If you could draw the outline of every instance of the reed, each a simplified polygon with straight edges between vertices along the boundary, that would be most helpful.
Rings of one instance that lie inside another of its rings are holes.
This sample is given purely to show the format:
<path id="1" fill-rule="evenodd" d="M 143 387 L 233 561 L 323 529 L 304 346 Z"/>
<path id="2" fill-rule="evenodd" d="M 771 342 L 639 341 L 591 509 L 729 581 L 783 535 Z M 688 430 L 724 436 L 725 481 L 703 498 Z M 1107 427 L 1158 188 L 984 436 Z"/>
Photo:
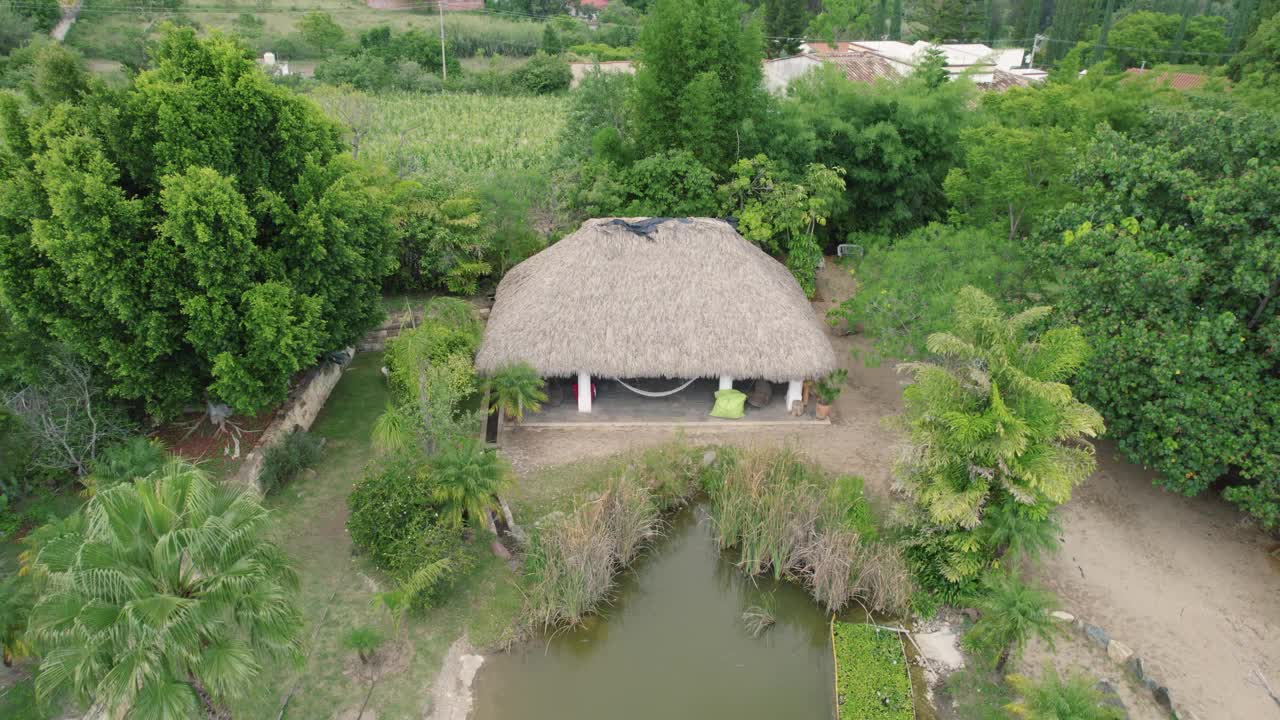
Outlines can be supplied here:
<path id="1" fill-rule="evenodd" d="M 803 459 L 794 449 L 744 450 L 724 466 L 722 479 L 709 485 L 710 513 L 720 547 L 739 549 L 739 566 L 749 575 L 771 574 L 775 579 L 790 578 L 804 583 L 818 602 L 834 612 L 856 601 L 877 612 L 897 613 L 906 609 L 912 589 L 909 576 L 897 548 L 869 537 L 864 523 L 849 520 L 867 516 L 864 499 L 857 484 L 834 483 L 821 469 Z M 857 493 L 837 492 L 841 487 L 858 487 Z"/>

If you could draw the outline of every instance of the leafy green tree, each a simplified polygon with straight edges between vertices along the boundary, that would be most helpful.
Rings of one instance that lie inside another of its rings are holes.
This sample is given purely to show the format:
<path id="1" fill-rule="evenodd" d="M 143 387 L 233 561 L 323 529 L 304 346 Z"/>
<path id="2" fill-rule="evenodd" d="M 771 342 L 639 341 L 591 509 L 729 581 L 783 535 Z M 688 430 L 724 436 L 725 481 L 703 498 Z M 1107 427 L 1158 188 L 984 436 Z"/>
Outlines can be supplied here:
<path id="1" fill-rule="evenodd" d="M 545 382 L 537 373 L 533 367 L 525 363 L 499 369 L 489 381 L 495 399 L 494 412 L 503 412 L 507 417 L 514 418 L 517 422 L 522 420 L 524 411 L 538 412 L 547 398 L 544 390 Z"/>
<path id="2" fill-rule="evenodd" d="M 915 504 L 921 535 L 938 534 L 946 552 L 931 554 L 927 561 L 946 580 L 956 584 L 979 574 L 994 559 L 996 548 L 982 545 L 975 533 L 983 524 L 987 513 L 1007 499 L 1031 506 L 1051 508 L 1069 500 L 1072 488 L 1085 480 L 1096 468 L 1092 445 L 1086 440 L 1103 432 L 1102 417 L 1092 408 L 1074 398 L 1066 382 L 1086 360 L 1087 347 L 1080 329 L 1061 326 L 1036 333 L 1033 329 L 1050 315 L 1050 307 L 1033 307 L 1008 317 L 989 296 L 972 287 L 961 290 L 955 303 L 953 331 L 930 334 L 926 347 L 935 360 L 910 366 L 916 381 L 903 391 L 905 411 L 901 419 L 911 446 L 894 468 Z"/>
<path id="3" fill-rule="evenodd" d="M 1109 47 L 1104 48 L 1106 57 L 1113 60 L 1120 68 L 1136 67 L 1143 62 L 1148 66 L 1168 60 L 1173 38 L 1180 21 L 1176 15 L 1146 11 L 1131 13 L 1116 21 L 1110 32 Z M 1108 40 L 1100 40 L 1099 45 L 1107 44 Z"/>
<path id="4" fill-rule="evenodd" d="M 1280 83 L 1280 11 L 1270 18 L 1262 22 L 1249 38 L 1242 52 L 1233 57 L 1230 69 L 1231 76 L 1237 80 L 1241 80 L 1255 87 L 1263 88 L 1274 87 L 1276 83 Z"/>
<path id="5" fill-rule="evenodd" d="M 1042 505 L 1029 505 L 1021 503 L 1010 497 L 1006 498 L 987 509 L 977 535 L 982 544 L 991 549 L 993 559 L 1003 564 L 1015 566 L 1024 560 L 1036 563 L 1045 555 L 1055 553 L 1059 548 L 1060 527 L 1052 509 Z"/>
<path id="6" fill-rule="evenodd" d="M 498 495 L 512 486 L 512 480 L 509 470 L 494 449 L 489 448 L 477 438 L 463 437 L 442 445 L 429 461 L 433 498 L 439 503 L 442 521 L 446 526 L 461 528 L 465 520 L 476 526 L 483 527 L 488 512 L 499 508 Z"/>
<path id="7" fill-rule="evenodd" d="M 294 604 L 299 581 L 280 550 L 264 539 L 270 515 L 253 496 L 228 486 L 218 487 L 198 468 L 175 461 L 155 476 L 102 489 L 81 511 L 32 533 L 26 568 L 37 584 L 38 594 L 27 634 L 42 658 L 36 677 L 37 694 L 44 701 L 65 692 L 103 706 L 111 715 L 135 718 L 224 717 L 227 703 L 251 690 L 266 663 L 299 658 L 302 616 Z"/>
<path id="8" fill-rule="evenodd" d="M 820 12 L 809 22 L 808 33 L 811 37 L 817 38 L 833 43 L 839 40 L 856 39 L 870 31 L 874 39 L 878 38 L 883 30 L 883 17 L 877 27 L 869 0 L 822 0 Z"/>
<path id="9" fill-rule="evenodd" d="M 775 57 L 787 56 L 797 54 L 809 20 L 806 0 L 764 0 L 763 10 L 764 31 L 771 38 L 767 43 L 770 54 Z"/>
<path id="10" fill-rule="evenodd" d="M 927 0 L 920 5 L 921 19 L 927 29 L 924 34 L 931 40 L 952 42 L 976 40 L 983 35 L 986 22 L 981 0 Z"/>
<path id="11" fill-rule="evenodd" d="M 1078 166 L 1071 180 L 1086 191 L 1079 203 L 1066 208 L 1046 224 L 1043 262 L 1061 270 L 1050 299 L 1080 326 L 1096 352 L 1082 370 L 1078 387 L 1083 397 L 1101 409 L 1119 446 L 1130 459 L 1161 472 L 1160 485 L 1194 496 L 1226 477 L 1235 480 L 1224 494 L 1269 527 L 1280 525 L 1280 384 L 1277 377 L 1280 337 L 1280 228 L 1280 157 L 1273 139 L 1280 136 L 1280 125 L 1271 113 L 1205 109 L 1153 111 L 1144 132 L 1126 135 L 1103 129 Z"/>
<path id="12" fill-rule="evenodd" d="M 969 83 L 946 83 L 930 91 L 917 74 L 902 82 L 870 85 L 850 82 L 836 68 L 822 68 L 792 86 L 792 95 L 781 101 L 768 133 L 767 155 L 786 167 L 803 168 L 814 162 L 845 169 L 846 186 L 843 202 L 829 220 L 830 234 L 841 238 L 850 231 L 901 232 L 943 217 L 946 202 L 941 188 L 947 173 L 962 155 L 959 133 L 972 115 L 968 107 L 973 90 Z"/>
<path id="13" fill-rule="evenodd" d="M 893 0 L 892 12 L 889 29 L 889 40 L 901 40 L 902 15 L 903 16 L 902 0 Z"/>
<path id="14" fill-rule="evenodd" d="M 921 81 L 928 90 L 935 90 L 950 81 L 950 74 L 947 68 L 948 63 L 944 51 L 936 45 L 929 45 L 918 58 L 913 73 Z"/>
<path id="15" fill-rule="evenodd" d="M 591 155 L 593 140 L 601 130 L 609 129 L 621 144 L 630 141 L 629 119 L 627 110 L 633 87 L 634 76 L 626 73 L 611 73 L 594 70 L 586 73 L 575 90 L 569 97 L 564 126 L 560 136 L 559 151 L 565 158 L 576 159 Z M 605 158 L 616 161 L 620 158 Z"/>
<path id="16" fill-rule="evenodd" d="M 641 63 L 634 80 L 635 94 L 631 114 L 635 142 L 645 155 L 677 150 L 689 153 L 713 171 L 723 170 L 736 159 L 743 126 L 764 104 L 761 62 L 764 41 L 756 23 L 742 24 L 742 8 L 737 0 L 654 0 L 640 37 Z"/>
<path id="17" fill-rule="evenodd" d="M 1054 639 L 1061 631 L 1050 614 L 1056 604 L 1056 599 L 1052 594 L 1024 584 L 1016 576 L 1006 573 L 992 573 L 984 584 L 984 592 L 976 603 L 980 618 L 962 640 L 965 645 L 986 655 L 995 661 L 995 672 L 1002 673 L 1009 660 L 1017 657 L 1031 638 L 1038 638 L 1052 647 Z"/>
<path id="18" fill-rule="evenodd" d="M 28 577 L 11 572 L 7 577 L 0 581 L 0 649 L 4 667 L 12 667 L 15 662 L 28 656 L 32 650 L 26 638 L 28 622 L 35 600 L 34 587 Z"/>
<path id="19" fill-rule="evenodd" d="M 419 290 L 442 288 L 459 295 L 471 295 L 477 293 L 479 280 L 489 275 L 492 269 L 488 260 L 493 247 L 493 236 L 484 220 L 480 199 L 469 193 L 450 194 L 439 185 L 426 186 L 410 180 L 400 185 L 395 194 L 397 210 L 394 217 L 400 238 L 399 269 L 390 284 L 398 289 Z"/>
<path id="20" fill-rule="evenodd" d="M 1072 138 L 1066 130 L 1053 127 L 1010 127 L 995 119 L 960 132 L 965 155 L 962 164 L 951 170 L 944 181 L 944 191 L 952 207 L 952 219 L 982 225 L 997 223 L 1004 224 L 1010 241 L 1022 236 L 1047 212 L 1065 205 L 1075 190 L 1065 180 L 1074 160 Z"/>
<path id="21" fill-rule="evenodd" d="M 345 31 L 334 19 L 332 15 L 326 12 L 313 11 L 306 14 L 297 23 L 298 29 L 305 41 L 323 54 L 327 54 L 337 49 L 345 41 Z"/>
<path id="22" fill-rule="evenodd" d="M 343 151 L 337 128 L 310 103 L 266 79 L 245 48 L 218 34 L 202 41 L 191 28 L 169 28 L 153 49 L 154 64 L 120 92 L 107 89 L 57 58 L 58 82 L 38 84 L 41 104 L 23 112 L 13 99 L 0 98 L 0 113 L 5 119 L 0 190 L 0 279 L 8 312 L 20 325 L 46 334 L 101 372 L 115 397 L 143 403 L 152 414 L 167 418 L 194 402 L 225 403 L 239 413 L 253 413 L 284 398 L 290 376 L 313 363 L 320 352 L 351 343 L 380 318 L 379 282 L 394 266 L 394 236 L 387 197 L 375 178 L 354 167 Z"/>
<path id="23" fill-rule="evenodd" d="M 538 52 L 513 73 L 513 80 L 519 87 L 533 94 L 545 94 L 567 90 L 572 82 L 572 73 L 568 61 L 563 57 L 550 55 L 542 52 Z"/>
<path id="24" fill-rule="evenodd" d="M 36 25 L 34 20 L 27 16 L 19 13 L 7 5 L 0 5 L 0 56 L 7 55 L 27 42 L 36 30 Z"/>
<path id="25" fill-rule="evenodd" d="M 1094 680 L 1084 675 L 1074 673 L 1065 678 L 1061 677 L 1051 663 L 1046 665 L 1043 675 L 1038 681 L 1018 674 L 1007 676 L 1008 683 L 1020 697 L 1004 708 L 1014 716 L 1028 720 L 1121 720 L 1127 716 L 1124 710 L 1104 703 L 1106 698 L 1097 688 Z"/>
<path id="26" fill-rule="evenodd" d="M 729 180 L 720 187 L 724 212 L 737 217 L 739 233 L 771 253 L 783 255 L 807 295 L 812 296 L 815 290 L 815 272 L 823 256 L 815 235 L 817 227 L 825 224 L 834 210 L 843 200 L 844 183 L 842 170 L 812 163 L 795 182 L 784 178 L 777 165 L 763 154 L 737 161 L 731 168 Z"/>

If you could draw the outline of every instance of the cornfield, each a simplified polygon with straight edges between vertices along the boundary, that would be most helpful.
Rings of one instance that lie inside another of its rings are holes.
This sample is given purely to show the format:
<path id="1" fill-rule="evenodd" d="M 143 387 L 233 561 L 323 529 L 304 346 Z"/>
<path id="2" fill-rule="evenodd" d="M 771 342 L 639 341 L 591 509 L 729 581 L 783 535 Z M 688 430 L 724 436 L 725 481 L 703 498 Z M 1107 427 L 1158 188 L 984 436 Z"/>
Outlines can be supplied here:
<path id="1" fill-rule="evenodd" d="M 380 120 L 362 145 L 371 159 L 380 160 L 401 174 L 454 186 L 477 186 L 501 172 L 538 173 L 546 171 L 553 156 L 565 118 L 566 100 L 561 96 L 498 96 L 451 94 L 386 93 L 372 96 L 375 106 L 372 115 Z"/>

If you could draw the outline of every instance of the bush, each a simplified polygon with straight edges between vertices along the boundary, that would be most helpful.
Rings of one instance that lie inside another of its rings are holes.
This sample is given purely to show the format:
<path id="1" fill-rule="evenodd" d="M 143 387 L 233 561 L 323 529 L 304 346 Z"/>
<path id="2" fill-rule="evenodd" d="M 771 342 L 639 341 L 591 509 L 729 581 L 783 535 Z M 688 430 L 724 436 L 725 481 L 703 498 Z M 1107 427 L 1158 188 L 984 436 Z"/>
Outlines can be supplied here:
<path id="1" fill-rule="evenodd" d="M 343 637 L 343 645 L 357 653 L 362 664 L 367 664 L 378 649 L 383 643 L 385 639 L 375 628 L 367 626 L 360 626 L 351 629 Z"/>
<path id="2" fill-rule="evenodd" d="M 1009 684 L 1021 698 L 1006 705 L 1005 709 L 1015 716 L 1029 720 L 1120 720 L 1128 715 L 1122 708 L 1102 704 L 1106 697 L 1097 689 L 1094 679 L 1074 673 L 1063 679 L 1051 664 L 1047 664 L 1042 676 L 1038 681 L 1019 675 L 1008 676 Z"/>
<path id="3" fill-rule="evenodd" d="M 460 532 L 446 526 L 428 474 L 420 457 L 400 453 L 369 467 L 348 498 L 349 514 L 347 527 L 354 544 L 368 554 L 374 565 L 388 573 L 399 583 L 408 583 L 422 569 L 441 561 L 448 570 L 415 585 L 411 605 L 422 608 L 436 603 L 458 578 L 465 576 L 474 565 L 474 559 L 462 545 Z"/>
<path id="4" fill-rule="evenodd" d="M 303 431 L 296 430 L 291 432 L 280 442 L 267 449 L 264 454 L 262 467 L 258 477 L 258 484 L 264 494 L 270 494 L 286 485 L 306 469 L 313 467 L 319 462 L 322 450 L 323 440 Z"/>
<path id="5" fill-rule="evenodd" d="M 571 86 L 572 74 L 569 64 L 561 55 L 554 56 L 539 52 L 524 65 L 513 72 L 513 81 L 521 88 L 534 94 L 546 94 L 566 90 Z"/>
<path id="6" fill-rule="evenodd" d="M 638 50 L 633 47 L 615 47 L 601 43 L 576 44 L 567 48 L 568 52 L 579 57 L 600 62 L 621 61 L 630 60 L 638 56 Z"/>
<path id="7" fill-rule="evenodd" d="M 851 720 L 912 720 L 914 714 L 911 681 L 902 644 L 896 633 L 865 624 L 835 622 L 833 628 L 833 640 L 836 663 L 836 687 L 839 717 Z"/>

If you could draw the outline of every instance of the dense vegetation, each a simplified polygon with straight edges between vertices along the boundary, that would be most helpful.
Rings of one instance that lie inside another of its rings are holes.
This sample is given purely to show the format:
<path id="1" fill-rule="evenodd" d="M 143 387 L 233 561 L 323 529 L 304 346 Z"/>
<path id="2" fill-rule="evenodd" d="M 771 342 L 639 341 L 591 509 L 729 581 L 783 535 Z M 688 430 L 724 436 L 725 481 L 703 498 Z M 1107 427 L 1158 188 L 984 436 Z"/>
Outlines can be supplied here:
<path id="1" fill-rule="evenodd" d="M 834 622 L 833 627 L 833 639 L 836 664 L 836 688 L 839 718 L 882 718 L 886 720 L 906 720 L 914 717 L 911 683 L 902 642 L 895 632 L 868 624 Z"/>

